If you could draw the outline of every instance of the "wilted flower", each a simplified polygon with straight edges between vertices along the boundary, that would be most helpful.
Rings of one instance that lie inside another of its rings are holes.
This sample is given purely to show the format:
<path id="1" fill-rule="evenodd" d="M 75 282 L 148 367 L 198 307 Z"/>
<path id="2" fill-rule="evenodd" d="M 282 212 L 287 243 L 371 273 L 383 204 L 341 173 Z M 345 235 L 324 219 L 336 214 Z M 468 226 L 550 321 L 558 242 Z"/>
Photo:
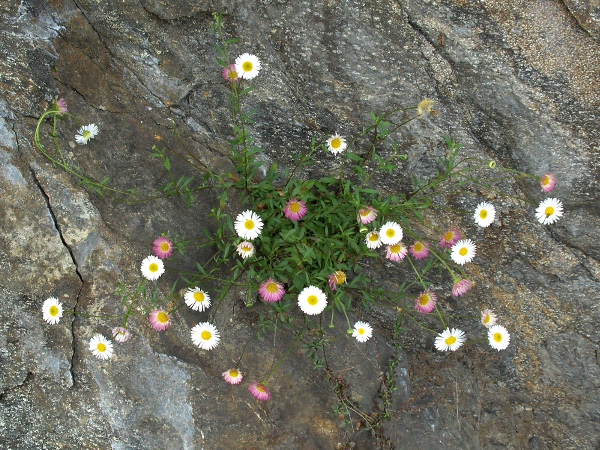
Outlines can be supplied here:
<path id="1" fill-rule="evenodd" d="M 333 291 L 337 291 L 337 285 L 344 284 L 346 281 L 346 276 L 345 272 L 341 271 L 337 271 L 335 272 L 329 276 L 329 285 Z"/>
<path id="2" fill-rule="evenodd" d="M 557 178 L 554 174 L 550 173 L 546 173 L 541 179 L 541 186 L 542 192 L 547 193 L 552 191 L 555 187 L 557 182 Z"/>

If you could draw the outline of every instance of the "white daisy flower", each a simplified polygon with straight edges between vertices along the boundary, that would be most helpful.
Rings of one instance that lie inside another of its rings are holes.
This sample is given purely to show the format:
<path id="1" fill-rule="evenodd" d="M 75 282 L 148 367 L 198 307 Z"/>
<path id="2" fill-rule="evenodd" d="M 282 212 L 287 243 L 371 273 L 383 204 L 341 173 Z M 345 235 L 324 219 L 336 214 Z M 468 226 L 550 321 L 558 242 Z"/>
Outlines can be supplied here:
<path id="1" fill-rule="evenodd" d="M 185 303 L 191 308 L 196 311 L 203 311 L 210 307 L 211 303 L 209 295 L 198 287 L 188 289 L 184 296 Z"/>
<path id="2" fill-rule="evenodd" d="M 78 134 L 75 137 L 76 142 L 83 145 L 87 144 L 89 140 L 95 137 L 99 133 L 98 127 L 94 124 L 88 124 L 90 125 L 83 126 L 78 130 Z"/>
<path id="3" fill-rule="evenodd" d="M 310 286 L 303 289 L 298 296 L 298 304 L 300 308 L 305 314 L 312 315 L 320 314 L 327 306 L 327 301 L 326 294 L 320 289 L 314 286 Z"/>
<path id="4" fill-rule="evenodd" d="M 200 323 L 191 329 L 191 338 L 194 344 L 200 348 L 206 350 L 211 350 L 216 347 L 219 343 L 220 339 L 220 334 L 216 327 L 208 322 Z"/>
<path id="5" fill-rule="evenodd" d="M 382 243 L 386 245 L 394 245 L 398 243 L 402 239 L 403 235 L 403 231 L 400 225 L 395 222 L 388 222 L 383 225 L 379 233 L 380 237 Z"/>
<path id="6" fill-rule="evenodd" d="M 481 202 L 477 207 L 474 214 L 474 219 L 477 225 L 483 227 L 487 227 L 493 223 L 495 218 L 495 208 L 492 204 L 485 202 Z"/>
<path id="7" fill-rule="evenodd" d="M 551 224 L 557 221 L 563 214 L 563 206 L 561 201 L 555 198 L 549 198 L 542 201 L 536 210 L 536 217 L 539 222 L 543 224 Z"/>
<path id="8" fill-rule="evenodd" d="M 452 329 L 446 328 L 442 333 L 438 334 L 435 340 L 435 346 L 437 350 L 442 351 L 454 351 L 461 347 L 466 340 L 466 336 L 464 332 L 458 329 Z"/>
<path id="9" fill-rule="evenodd" d="M 345 140 L 342 136 L 336 134 L 330 137 L 327 141 L 328 149 L 332 154 L 336 155 L 342 152 L 347 148 L 347 144 Z"/>
<path id="10" fill-rule="evenodd" d="M 357 321 L 354 326 L 353 332 L 352 336 L 359 342 L 366 342 L 372 335 L 372 327 L 367 322 Z"/>
<path id="11" fill-rule="evenodd" d="M 92 352 L 97 358 L 106 360 L 113 356 L 113 343 L 106 338 L 100 334 L 96 334 L 91 338 L 89 347 Z"/>
<path id="12" fill-rule="evenodd" d="M 368 248 L 374 249 L 379 248 L 382 244 L 379 233 L 375 231 L 372 231 L 367 234 L 365 238 L 365 242 Z"/>
<path id="13" fill-rule="evenodd" d="M 252 240 L 258 237 L 261 232 L 263 227 L 263 223 L 260 217 L 254 212 L 250 210 L 247 210 L 237 216 L 234 226 L 237 233 L 241 238 L 245 239 Z"/>
<path id="14" fill-rule="evenodd" d="M 142 261 L 141 268 L 142 275 L 147 279 L 151 281 L 157 280 L 165 271 L 163 261 L 159 258 L 155 256 L 148 256 Z"/>
<path id="15" fill-rule="evenodd" d="M 476 254 L 476 245 L 469 239 L 463 239 L 454 244 L 451 249 L 451 258 L 456 264 L 463 265 L 469 262 L 473 259 Z"/>
<path id="16" fill-rule="evenodd" d="M 48 323 L 53 325 L 58 323 L 63 314 L 63 310 L 62 305 L 56 297 L 51 297 L 44 301 L 42 308 L 43 315 L 43 319 Z"/>
<path id="17" fill-rule="evenodd" d="M 255 251 L 254 247 L 252 243 L 247 241 L 244 241 L 239 244 L 238 243 L 237 250 L 238 254 L 244 259 L 253 256 Z"/>
<path id="18" fill-rule="evenodd" d="M 507 348 L 510 342 L 510 335 L 506 329 L 506 328 L 500 325 L 493 325 L 488 331 L 488 340 L 491 347 L 499 351 Z"/>
<path id="19" fill-rule="evenodd" d="M 244 53 L 236 58 L 235 63 L 235 70 L 240 77 L 244 79 L 251 79 L 255 78 L 258 74 L 261 68 L 261 64 L 258 58 L 254 55 L 248 53 Z"/>

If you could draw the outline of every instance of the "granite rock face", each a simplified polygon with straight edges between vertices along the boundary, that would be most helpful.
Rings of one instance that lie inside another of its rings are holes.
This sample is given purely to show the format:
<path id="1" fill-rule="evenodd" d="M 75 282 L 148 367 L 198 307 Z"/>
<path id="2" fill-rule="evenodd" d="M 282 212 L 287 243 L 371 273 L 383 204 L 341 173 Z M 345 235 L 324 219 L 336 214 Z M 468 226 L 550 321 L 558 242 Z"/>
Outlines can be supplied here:
<path id="1" fill-rule="evenodd" d="M 207 316 L 181 309 L 168 332 L 157 334 L 142 316 L 130 323 L 134 336 L 109 363 L 95 359 L 87 347 L 94 333 L 109 334 L 116 322 L 67 313 L 55 327 L 42 322 L 40 306 L 50 295 L 61 299 L 66 310 L 107 315 L 122 313 L 117 282 L 134 287 L 139 281 L 139 262 L 150 253 L 153 239 L 164 232 L 195 236 L 200 226 L 215 227 L 208 216 L 217 198 L 203 193 L 189 210 L 176 200 L 127 204 L 100 197 L 51 164 L 34 148 L 33 137 L 37 121 L 58 94 L 83 124 L 97 123 L 101 133 L 85 147 L 74 143 L 77 124 L 65 120 L 58 135 L 69 158 L 99 179 L 109 176 L 114 186 L 152 192 L 167 183 L 161 162 L 149 156 L 156 134 L 175 146 L 167 103 L 185 143 L 216 172 L 230 171 L 227 87 L 215 61 L 215 38 L 210 32 L 213 11 L 223 12 L 226 36 L 240 38 L 232 52 L 257 54 L 264 65 L 247 105 L 257 110 L 252 132 L 267 161 L 289 166 L 295 151 L 332 133 L 357 134 L 372 114 L 416 104 L 425 97 L 434 98 L 439 115 L 412 123 L 396 135 L 408 159 L 390 178 L 376 181 L 387 192 L 410 189 L 413 175 L 430 177 L 448 134 L 465 145 L 466 154 L 540 176 L 551 170 L 560 180 L 553 195 L 565 203 L 565 216 L 553 226 L 541 226 L 532 211 L 543 197 L 538 184 L 525 178 L 502 183 L 502 192 L 528 199 L 527 205 L 482 190 L 460 200 L 459 209 L 472 210 L 481 198 L 492 198 L 501 216 L 490 228 L 477 229 L 469 219 L 434 213 L 428 218 L 440 229 L 459 224 L 478 245 L 478 259 L 466 269 L 477 288 L 457 301 L 447 294 L 449 279 L 435 287 L 446 308 L 460 317 L 477 315 L 482 308 L 493 307 L 512 334 L 507 351 L 491 353 L 485 344 L 473 344 L 449 355 L 434 351 L 433 336 L 409 327 L 397 352 L 389 345 L 397 308 L 355 309 L 351 314 L 374 324 L 375 337 L 362 346 L 344 339 L 327 349 L 333 376 L 343 376 L 352 387 L 352 398 L 367 412 L 376 407 L 381 375 L 393 354 L 400 359 L 390 420 L 384 425 L 385 435 L 396 448 L 512 448 L 516 449 L 597 448 L 600 444 L 599 288 L 600 280 L 600 50 L 597 1 L 563 0 L 468 1 L 460 0 L 335 1 L 235 0 L 5 0 L 0 7 L 0 397 L 0 447 L 10 449 L 65 448 L 108 449 L 335 448 L 338 443 L 355 442 L 357 448 L 378 448 L 374 436 L 366 429 L 341 431 L 333 409 L 338 401 L 322 371 L 316 371 L 301 350 L 295 349 L 269 382 L 275 400 L 259 405 L 243 386 L 225 385 L 220 374 L 233 364 L 258 322 L 257 308 L 246 308 L 235 291 L 216 320 L 224 339 L 216 352 L 200 352 L 189 340 L 189 329 Z M 285 331 L 250 344 L 243 368 L 248 381 L 264 377 L 293 341 Z M 404 273 L 386 265 L 373 268 L 392 289 L 402 284 Z M 457 318 L 455 324 L 476 339 L 486 337 L 475 319 Z M 177 262 L 181 270 L 193 270 L 195 260 L 205 261 L 212 255 L 199 252 Z M 325 155 L 313 174 L 337 168 L 334 158 Z M 174 278 L 168 274 L 162 288 L 167 292 Z"/>

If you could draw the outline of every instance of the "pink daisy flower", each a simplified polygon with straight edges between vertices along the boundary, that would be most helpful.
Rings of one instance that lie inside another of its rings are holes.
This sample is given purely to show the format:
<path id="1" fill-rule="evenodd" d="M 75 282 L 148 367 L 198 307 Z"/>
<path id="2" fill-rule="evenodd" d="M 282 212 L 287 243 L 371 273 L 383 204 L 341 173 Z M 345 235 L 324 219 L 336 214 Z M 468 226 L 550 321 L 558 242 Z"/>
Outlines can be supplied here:
<path id="1" fill-rule="evenodd" d="M 546 173 L 541 179 L 541 186 L 542 192 L 547 193 L 552 191 L 555 187 L 557 182 L 557 178 L 554 174 L 550 173 Z"/>
<path id="2" fill-rule="evenodd" d="M 378 211 L 374 208 L 371 206 L 367 206 L 366 208 L 362 209 L 359 210 L 359 212 L 357 216 L 357 221 L 362 224 L 368 224 L 374 221 L 378 215 Z"/>
<path id="3" fill-rule="evenodd" d="M 301 219 L 306 215 L 308 210 L 304 201 L 300 201 L 296 199 L 292 199 L 288 201 L 284 210 L 285 217 L 293 221 L 297 221 Z"/>
<path id="4" fill-rule="evenodd" d="M 153 250 L 155 254 L 158 258 L 163 259 L 169 258 L 172 254 L 174 249 L 173 242 L 167 238 L 161 236 L 153 242 Z"/>
<path id="5" fill-rule="evenodd" d="M 345 272 L 341 271 L 336 271 L 336 272 L 330 275 L 329 278 L 329 285 L 333 292 L 337 290 L 337 285 L 346 283 L 346 277 L 347 279 Z"/>
<path id="6" fill-rule="evenodd" d="M 410 248 L 410 252 L 413 257 L 418 260 L 424 259 L 425 258 L 429 255 L 428 244 L 424 242 L 419 241 L 415 241 L 415 242 Z"/>
<path id="7" fill-rule="evenodd" d="M 165 310 L 157 309 L 152 311 L 149 315 L 149 320 L 151 325 L 155 330 L 159 331 L 163 331 L 167 329 L 171 324 L 170 316 Z"/>
<path id="8" fill-rule="evenodd" d="M 116 327 L 112 329 L 112 335 L 115 341 L 121 343 L 125 342 L 130 339 L 131 335 L 129 331 L 126 328 L 122 327 Z"/>
<path id="9" fill-rule="evenodd" d="M 277 282 L 271 278 L 269 278 L 259 287 L 259 292 L 264 302 L 276 302 L 280 300 L 284 296 L 285 292 L 283 285 Z"/>
<path id="10" fill-rule="evenodd" d="M 224 379 L 228 384 L 235 385 L 240 384 L 243 378 L 242 372 L 235 368 L 234 369 L 230 369 L 222 373 L 222 375 Z"/>
<path id="11" fill-rule="evenodd" d="M 408 248 L 401 242 L 387 247 L 386 254 L 386 258 L 393 261 L 399 261 L 404 259 L 408 252 Z"/>
<path id="12" fill-rule="evenodd" d="M 460 230 L 457 228 L 452 228 L 445 232 L 440 241 L 440 247 L 445 248 L 450 248 L 457 242 L 462 238 Z"/>
<path id="13" fill-rule="evenodd" d="M 269 401 L 271 397 L 270 391 L 268 389 L 264 384 L 254 382 L 250 384 L 248 389 L 252 394 L 256 398 L 261 401 Z"/>
<path id="14" fill-rule="evenodd" d="M 223 78 L 228 81 L 233 82 L 238 80 L 239 76 L 236 70 L 236 68 L 234 64 L 229 65 L 231 66 L 225 67 L 223 68 L 222 73 Z"/>
<path id="15" fill-rule="evenodd" d="M 416 310 L 423 313 L 430 313 L 435 307 L 437 303 L 437 298 L 436 294 L 428 289 L 421 294 L 416 300 L 415 307 Z"/>
<path id="16" fill-rule="evenodd" d="M 68 111 L 66 100 L 62 98 L 58 98 L 55 102 L 52 108 L 52 110 L 57 111 L 57 115 L 61 115 L 61 116 Z"/>
<path id="17" fill-rule="evenodd" d="M 456 297 L 464 295 L 467 292 L 473 287 L 474 283 L 466 279 L 461 279 L 457 281 L 456 281 L 453 287 L 452 291 L 452 295 Z"/>
<path id="18" fill-rule="evenodd" d="M 493 311 L 489 309 L 485 309 L 485 310 L 481 312 L 481 324 L 487 328 L 490 328 L 495 325 L 497 324 L 498 317 L 497 316 Z"/>

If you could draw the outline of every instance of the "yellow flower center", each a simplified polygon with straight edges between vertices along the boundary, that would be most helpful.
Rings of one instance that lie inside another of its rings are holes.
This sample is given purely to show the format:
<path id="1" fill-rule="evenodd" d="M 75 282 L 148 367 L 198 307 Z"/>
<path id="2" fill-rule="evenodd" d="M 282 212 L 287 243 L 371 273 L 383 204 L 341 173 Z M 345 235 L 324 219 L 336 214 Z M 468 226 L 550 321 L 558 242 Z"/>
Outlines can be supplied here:
<path id="1" fill-rule="evenodd" d="M 59 308 L 56 306 L 54 305 L 50 307 L 49 312 L 51 316 L 57 316 L 59 313 Z"/>
<path id="2" fill-rule="evenodd" d="M 390 252 L 394 254 L 396 254 L 400 252 L 401 250 L 401 246 L 400 244 L 396 244 L 390 247 Z"/>
<path id="3" fill-rule="evenodd" d="M 229 375 L 234 378 L 238 376 L 239 375 L 239 371 L 234 369 L 235 370 L 230 370 Z"/>
<path id="4" fill-rule="evenodd" d="M 421 306 L 425 306 L 429 304 L 429 296 L 427 295 L 421 295 L 419 299 L 419 303 Z"/>
<path id="5" fill-rule="evenodd" d="M 254 229 L 255 225 L 254 221 L 249 219 L 245 221 L 244 225 L 247 230 L 251 230 Z"/>
<path id="6" fill-rule="evenodd" d="M 465 247 L 462 247 L 459 251 L 460 256 L 464 256 L 463 257 L 467 255 L 468 251 L 469 250 Z"/>
<path id="7" fill-rule="evenodd" d="M 541 184 L 544 186 L 548 186 L 546 185 L 550 184 L 550 177 L 547 175 L 545 175 L 542 179 Z"/>
<path id="8" fill-rule="evenodd" d="M 163 311 L 162 311 L 157 314 L 157 321 L 161 323 L 162 324 L 168 323 L 169 319 L 169 317 L 167 313 Z"/>
<path id="9" fill-rule="evenodd" d="M 278 292 L 279 290 L 279 286 L 274 282 L 270 282 L 266 287 L 267 292 L 271 293 L 269 294 L 274 294 Z"/>
<path id="10" fill-rule="evenodd" d="M 554 214 L 554 207 L 550 206 L 548 206 L 545 210 L 545 214 L 548 218 L 549 217 Z"/>
<path id="11" fill-rule="evenodd" d="M 448 336 L 450 337 L 446 338 L 445 342 L 447 345 L 451 345 L 455 343 L 457 339 L 456 338 L 455 336 Z"/>
<path id="12" fill-rule="evenodd" d="M 159 269 L 158 264 L 154 263 L 151 263 L 148 268 L 150 272 L 157 272 Z"/>
<path id="13" fill-rule="evenodd" d="M 228 73 L 228 77 L 233 80 L 234 80 L 238 78 L 238 75 L 236 71 L 234 70 L 230 70 Z"/>
<path id="14" fill-rule="evenodd" d="M 491 320 L 491 316 L 488 314 L 486 314 L 486 315 L 483 322 L 486 324 L 490 322 Z"/>
<path id="15" fill-rule="evenodd" d="M 501 333 L 495 333 L 493 337 L 495 342 L 501 342 L 503 338 Z"/>
<path id="16" fill-rule="evenodd" d="M 311 305 L 312 306 L 316 305 L 318 302 L 318 297 L 314 295 L 310 295 L 307 300 L 307 303 Z"/>
<path id="17" fill-rule="evenodd" d="M 331 144 L 330 144 L 332 148 L 337 149 L 342 146 L 342 142 L 340 138 L 334 138 L 333 140 L 332 138 Z"/>
<path id="18" fill-rule="evenodd" d="M 249 72 L 253 70 L 253 65 L 251 61 L 247 61 L 243 63 L 242 67 L 245 72 Z"/>
<path id="19" fill-rule="evenodd" d="M 261 393 L 266 393 L 266 389 L 261 385 L 256 385 L 256 389 Z"/>
<path id="20" fill-rule="evenodd" d="M 419 242 L 418 242 L 414 244 L 414 250 L 417 252 L 421 252 L 423 249 L 423 244 Z"/>
<path id="21" fill-rule="evenodd" d="M 90 138 L 92 133 L 88 130 L 84 130 L 82 134 L 82 136 L 84 139 L 88 139 Z"/>
<path id="22" fill-rule="evenodd" d="M 204 340 L 210 340 L 212 336 L 212 334 L 207 330 L 203 330 L 201 334 L 201 338 Z"/>
<path id="23" fill-rule="evenodd" d="M 98 343 L 97 346 L 97 350 L 102 353 L 106 351 L 107 349 L 106 345 L 103 343 Z"/>
<path id="24" fill-rule="evenodd" d="M 392 238 L 394 237 L 396 233 L 394 229 L 390 228 L 391 229 L 386 230 L 386 236 L 390 238 Z"/>
<path id="25" fill-rule="evenodd" d="M 379 235 L 377 233 L 373 233 L 369 236 L 369 240 L 373 242 L 375 242 L 379 240 Z"/>
<path id="26" fill-rule="evenodd" d="M 171 247 L 169 243 L 167 242 L 163 242 L 160 246 L 161 251 L 166 252 L 168 252 L 169 251 Z"/>
<path id="27" fill-rule="evenodd" d="M 363 217 L 365 217 L 369 216 L 371 211 L 367 209 L 365 209 L 360 211 L 360 215 Z"/>
<path id="28" fill-rule="evenodd" d="M 485 219 L 488 215 L 488 214 L 487 210 L 481 210 L 479 214 L 482 219 Z"/>
<path id="29" fill-rule="evenodd" d="M 242 246 L 242 251 L 247 252 L 247 253 L 251 252 L 252 248 L 253 247 L 247 246 Z"/>
<path id="30" fill-rule="evenodd" d="M 294 213 L 298 213 L 301 209 L 301 204 L 298 202 L 292 202 L 289 207 L 290 211 Z"/>
<path id="31" fill-rule="evenodd" d="M 336 284 L 341 284 L 345 283 L 346 279 L 347 278 L 345 273 L 342 271 L 336 271 L 333 278 Z"/>
<path id="32" fill-rule="evenodd" d="M 358 330 L 358 334 L 362 335 L 365 334 L 365 329 L 363 328 L 359 328 Z"/>
<path id="33" fill-rule="evenodd" d="M 203 302 L 205 299 L 205 294 L 202 292 L 195 292 L 193 296 L 193 297 L 196 302 Z"/>
<path id="34" fill-rule="evenodd" d="M 449 231 L 444 235 L 444 239 L 447 241 L 451 241 L 452 240 L 454 236 L 454 232 L 453 231 Z"/>

